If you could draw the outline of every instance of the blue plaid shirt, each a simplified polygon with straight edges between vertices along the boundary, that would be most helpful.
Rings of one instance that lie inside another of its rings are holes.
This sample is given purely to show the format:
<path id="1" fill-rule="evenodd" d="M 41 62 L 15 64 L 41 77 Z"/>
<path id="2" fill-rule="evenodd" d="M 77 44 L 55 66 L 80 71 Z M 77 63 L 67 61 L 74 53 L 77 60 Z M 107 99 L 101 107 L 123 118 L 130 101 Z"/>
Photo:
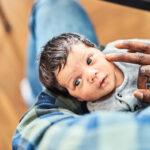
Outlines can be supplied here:
<path id="1" fill-rule="evenodd" d="M 150 107 L 148 107 L 139 113 L 138 114 L 121 112 L 110 112 L 100 111 L 92 113 L 82 114 L 76 114 L 75 111 L 77 109 L 71 109 L 69 110 L 62 105 L 63 101 L 59 107 L 55 97 L 49 96 L 46 92 L 42 92 L 35 103 L 24 115 L 21 119 L 19 124 L 14 134 L 12 142 L 13 150 L 31 150 L 35 149 L 44 150 L 150 150 Z"/>

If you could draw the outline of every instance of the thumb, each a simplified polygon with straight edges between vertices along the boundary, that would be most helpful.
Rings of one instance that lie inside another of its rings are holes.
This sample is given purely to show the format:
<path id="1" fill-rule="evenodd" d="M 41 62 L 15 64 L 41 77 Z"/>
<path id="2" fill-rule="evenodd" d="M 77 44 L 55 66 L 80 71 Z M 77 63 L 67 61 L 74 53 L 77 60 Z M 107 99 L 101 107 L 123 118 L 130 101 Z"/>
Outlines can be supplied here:
<path id="1" fill-rule="evenodd" d="M 150 102 L 150 89 L 139 89 L 137 90 L 133 93 L 135 97 L 139 99 L 140 100 L 141 100 L 145 102 Z"/>

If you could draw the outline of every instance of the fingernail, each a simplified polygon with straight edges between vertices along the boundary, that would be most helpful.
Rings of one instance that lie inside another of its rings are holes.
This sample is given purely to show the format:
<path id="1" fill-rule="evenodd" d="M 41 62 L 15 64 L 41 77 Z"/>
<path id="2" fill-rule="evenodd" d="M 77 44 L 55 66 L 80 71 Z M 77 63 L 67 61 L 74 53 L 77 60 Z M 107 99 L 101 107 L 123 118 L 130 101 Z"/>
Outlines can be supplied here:
<path id="1" fill-rule="evenodd" d="M 105 59 L 109 60 L 110 58 L 111 57 L 107 54 L 106 56 L 105 54 Z"/>
<path id="2" fill-rule="evenodd" d="M 146 71 L 144 67 L 141 67 L 140 73 L 145 74 L 146 72 Z"/>
<path id="3" fill-rule="evenodd" d="M 121 42 L 119 42 L 113 45 L 116 47 L 118 47 L 122 46 L 123 42 L 119 41 Z"/>
<path id="4" fill-rule="evenodd" d="M 142 100 L 144 96 L 143 93 L 138 92 L 134 92 L 134 96 L 138 97 L 137 98 Z"/>
<path id="5" fill-rule="evenodd" d="M 108 58 L 114 57 L 115 54 L 111 53 L 112 54 L 106 54 L 105 57 Z"/>

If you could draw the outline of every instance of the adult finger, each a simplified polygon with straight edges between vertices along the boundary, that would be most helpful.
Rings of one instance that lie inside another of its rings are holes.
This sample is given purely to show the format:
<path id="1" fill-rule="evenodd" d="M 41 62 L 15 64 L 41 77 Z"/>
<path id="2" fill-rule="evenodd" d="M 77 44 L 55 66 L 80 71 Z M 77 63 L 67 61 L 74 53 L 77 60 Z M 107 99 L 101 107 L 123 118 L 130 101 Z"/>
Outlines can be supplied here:
<path id="1" fill-rule="evenodd" d="M 150 102 L 150 89 L 139 89 L 135 91 L 134 94 L 135 97 L 145 102 Z"/>
<path id="2" fill-rule="evenodd" d="M 128 41 L 123 41 L 125 42 L 116 43 L 115 46 L 116 47 L 120 49 L 128 49 L 129 52 L 139 52 L 147 54 L 150 54 L 150 44 L 142 42 Z"/>
<path id="3" fill-rule="evenodd" d="M 150 65 L 144 65 L 140 67 L 139 70 L 139 76 L 144 76 L 148 78 L 150 78 Z"/>
<path id="4" fill-rule="evenodd" d="M 148 79 L 146 79 L 148 78 L 144 76 L 140 76 L 139 74 L 137 84 L 138 89 L 146 89 L 146 84 Z"/>
<path id="5" fill-rule="evenodd" d="M 150 56 L 149 54 L 137 53 L 116 53 L 114 54 L 106 54 L 105 58 L 109 61 L 112 61 L 125 62 L 137 64 L 144 65 L 149 65 L 150 63 Z"/>
<path id="6" fill-rule="evenodd" d="M 148 81 L 150 78 L 150 65 L 144 65 L 140 67 L 139 70 L 138 78 L 137 87 L 140 89 L 146 89 L 147 87 L 146 88 L 147 82 L 150 82 Z"/>

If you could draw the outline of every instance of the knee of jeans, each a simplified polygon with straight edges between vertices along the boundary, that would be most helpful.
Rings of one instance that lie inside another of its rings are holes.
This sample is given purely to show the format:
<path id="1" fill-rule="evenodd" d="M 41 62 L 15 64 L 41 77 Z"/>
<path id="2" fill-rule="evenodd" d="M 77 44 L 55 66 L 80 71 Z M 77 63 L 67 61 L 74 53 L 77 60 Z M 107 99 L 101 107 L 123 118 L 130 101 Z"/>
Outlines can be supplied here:
<path id="1" fill-rule="evenodd" d="M 79 5 L 81 4 L 77 1 L 79 0 L 37 0 L 34 2 L 33 9 L 38 9 L 43 6 L 47 6 L 50 8 L 48 9 L 53 9 L 54 4 L 56 8 L 57 5 L 59 7 L 64 4 L 66 4 L 72 6 L 70 5 L 75 6 L 77 5 L 75 4 Z"/>

